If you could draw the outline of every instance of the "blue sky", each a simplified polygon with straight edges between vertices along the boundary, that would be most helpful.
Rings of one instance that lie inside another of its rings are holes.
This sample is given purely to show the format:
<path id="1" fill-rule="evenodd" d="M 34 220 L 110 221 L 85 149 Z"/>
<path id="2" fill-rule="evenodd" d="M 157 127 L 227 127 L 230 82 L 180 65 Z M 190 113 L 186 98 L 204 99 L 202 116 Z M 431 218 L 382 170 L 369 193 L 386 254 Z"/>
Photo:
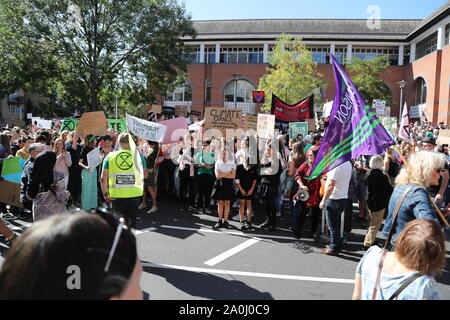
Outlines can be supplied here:
<path id="1" fill-rule="evenodd" d="M 179 2 L 184 2 L 187 10 L 192 16 L 192 20 L 244 19 L 286 19 L 290 18 L 345 19 L 364 19 L 369 18 L 371 14 L 366 11 L 372 5 L 377 6 L 380 10 L 380 15 L 381 19 L 424 19 L 448 0 L 208 0 L 179 0 Z"/>

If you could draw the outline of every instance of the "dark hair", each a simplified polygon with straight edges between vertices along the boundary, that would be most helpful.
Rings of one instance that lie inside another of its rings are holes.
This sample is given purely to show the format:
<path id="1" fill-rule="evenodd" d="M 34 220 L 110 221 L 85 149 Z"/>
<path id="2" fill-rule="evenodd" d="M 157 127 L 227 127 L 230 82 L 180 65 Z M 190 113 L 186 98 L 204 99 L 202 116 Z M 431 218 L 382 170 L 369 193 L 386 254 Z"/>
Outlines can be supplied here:
<path id="1" fill-rule="evenodd" d="M 47 142 L 47 139 L 45 135 L 41 134 L 42 135 L 37 136 L 35 140 L 35 142 L 40 142 L 44 144 Z"/>
<path id="2" fill-rule="evenodd" d="M 117 229 L 118 221 L 111 215 L 103 214 L 99 215 L 80 212 L 81 213 L 57 215 L 34 223 L 21 235 L 8 252 L 0 273 L 0 299 L 38 299 L 42 300 L 71 299 L 107 299 L 121 294 L 125 287 L 133 271 L 137 257 L 136 240 L 134 235 L 127 228 L 123 229 L 108 272 L 104 270 L 114 239 Z M 80 271 L 80 289 L 72 290 L 68 288 L 70 273 L 69 266 L 78 266 Z"/>
<path id="3" fill-rule="evenodd" d="M 319 143 L 319 141 L 323 138 L 318 134 L 314 134 L 312 138 L 312 144 L 315 145 Z"/>
<path id="4" fill-rule="evenodd" d="M 56 153 L 52 151 L 45 151 L 41 153 L 36 157 L 33 168 L 30 174 L 29 184 L 28 189 L 28 193 L 33 199 L 39 193 L 42 187 L 44 191 L 50 191 L 55 193 L 52 186 L 53 182 L 54 182 L 53 169 L 56 162 Z"/>
<path id="5" fill-rule="evenodd" d="M 112 137 L 108 135 L 107 135 L 103 137 L 103 141 L 112 141 Z"/>

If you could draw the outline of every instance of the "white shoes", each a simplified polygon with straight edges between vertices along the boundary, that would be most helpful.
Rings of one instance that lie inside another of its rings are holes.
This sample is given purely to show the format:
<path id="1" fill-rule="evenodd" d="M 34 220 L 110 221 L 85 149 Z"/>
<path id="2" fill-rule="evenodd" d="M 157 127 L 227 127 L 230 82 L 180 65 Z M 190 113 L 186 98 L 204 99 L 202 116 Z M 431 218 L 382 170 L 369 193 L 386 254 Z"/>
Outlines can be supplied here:
<path id="1" fill-rule="evenodd" d="M 159 210 L 158 209 L 156 206 L 154 206 L 147 212 L 150 213 L 154 213 Z"/>
<path id="2" fill-rule="evenodd" d="M 141 203 L 138 207 L 139 210 L 145 209 L 147 207 L 147 203 L 143 202 L 144 203 Z"/>

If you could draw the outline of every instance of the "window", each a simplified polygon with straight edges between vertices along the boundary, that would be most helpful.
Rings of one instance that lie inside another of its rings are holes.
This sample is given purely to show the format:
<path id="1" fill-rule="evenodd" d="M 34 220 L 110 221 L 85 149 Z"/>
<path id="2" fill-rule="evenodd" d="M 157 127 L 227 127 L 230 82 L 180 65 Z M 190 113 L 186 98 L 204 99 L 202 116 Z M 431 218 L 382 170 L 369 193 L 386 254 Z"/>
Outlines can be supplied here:
<path id="1" fill-rule="evenodd" d="M 437 32 L 436 32 L 417 43 L 416 48 L 416 59 L 420 59 L 420 58 L 437 50 Z"/>
<path id="2" fill-rule="evenodd" d="M 245 80 L 233 80 L 225 87 L 224 98 L 225 102 L 236 102 L 234 103 L 240 102 L 253 103 L 252 91 L 256 89 L 249 81 Z"/>
<path id="3" fill-rule="evenodd" d="M 426 103 L 427 87 L 425 80 L 421 77 L 420 77 L 416 80 L 415 87 L 415 104 L 418 105 Z"/>
<path id="4" fill-rule="evenodd" d="M 369 48 L 355 47 L 352 51 L 352 57 L 358 58 L 364 60 L 371 60 L 377 58 L 381 56 L 387 55 L 390 63 L 390 65 L 398 65 L 398 56 L 399 52 L 398 48 Z"/>
<path id="5" fill-rule="evenodd" d="M 450 44 L 450 24 L 447 24 L 445 28 L 445 36 L 444 45 L 446 45 Z"/>
<path id="6" fill-rule="evenodd" d="M 192 101 L 192 89 L 189 84 L 185 84 L 184 86 L 178 86 L 172 91 L 168 91 L 166 95 L 166 101 L 178 101 L 182 102 L 187 101 Z"/>
<path id="7" fill-rule="evenodd" d="M 182 59 L 188 62 L 189 63 L 199 63 L 200 59 L 200 48 L 190 47 L 189 47 L 182 51 Z"/>
<path id="8" fill-rule="evenodd" d="M 205 102 L 210 103 L 211 101 L 211 89 L 212 91 L 211 81 L 210 79 L 206 79 L 205 84 Z"/>
<path id="9" fill-rule="evenodd" d="M 225 47 L 220 49 L 220 63 L 263 63 L 263 47 L 245 47 L 247 48 L 239 47 L 228 47 L 230 48 Z"/>
<path id="10" fill-rule="evenodd" d="M 313 61 L 319 64 L 329 64 L 329 51 L 330 51 L 329 47 L 308 47 L 312 54 Z"/>
<path id="11" fill-rule="evenodd" d="M 215 47 L 208 47 L 206 48 L 205 49 L 205 63 L 210 64 L 214 64 L 215 62 L 215 54 L 216 52 Z"/>
<path id="12" fill-rule="evenodd" d="M 345 64 L 346 62 L 347 47 L 336 47 L 335 49 L 335 53 L 334 55 L 337 61 L 341 64 Z"/>

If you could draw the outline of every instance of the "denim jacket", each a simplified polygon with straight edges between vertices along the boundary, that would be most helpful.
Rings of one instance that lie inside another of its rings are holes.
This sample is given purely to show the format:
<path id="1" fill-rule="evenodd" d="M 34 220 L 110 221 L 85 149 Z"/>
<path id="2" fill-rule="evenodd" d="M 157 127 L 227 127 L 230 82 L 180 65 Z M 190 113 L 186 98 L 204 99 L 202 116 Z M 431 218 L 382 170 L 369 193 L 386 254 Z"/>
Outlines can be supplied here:
<path id="1" fill-rule="evenodd" d="M 414 185 L 405 198 L 399 210 L 397 218 L 397 224 L 391 241 L 394 245 L 396 239 L 408 222 L 417 219 L 433 220 L 439 223 L 440 221 L 438 215 L 430 201 L 428 193 L 423 186 Z M 393 211 L 400 196 L 406 188 L 410 186 L 410 184 L 406 185 L 402 185 L 395 188 L 390 199 L 388 209 L 388 214 L 382 232 L 383 236 L 387 238 L 392 224 L 393 216 Z"/>

